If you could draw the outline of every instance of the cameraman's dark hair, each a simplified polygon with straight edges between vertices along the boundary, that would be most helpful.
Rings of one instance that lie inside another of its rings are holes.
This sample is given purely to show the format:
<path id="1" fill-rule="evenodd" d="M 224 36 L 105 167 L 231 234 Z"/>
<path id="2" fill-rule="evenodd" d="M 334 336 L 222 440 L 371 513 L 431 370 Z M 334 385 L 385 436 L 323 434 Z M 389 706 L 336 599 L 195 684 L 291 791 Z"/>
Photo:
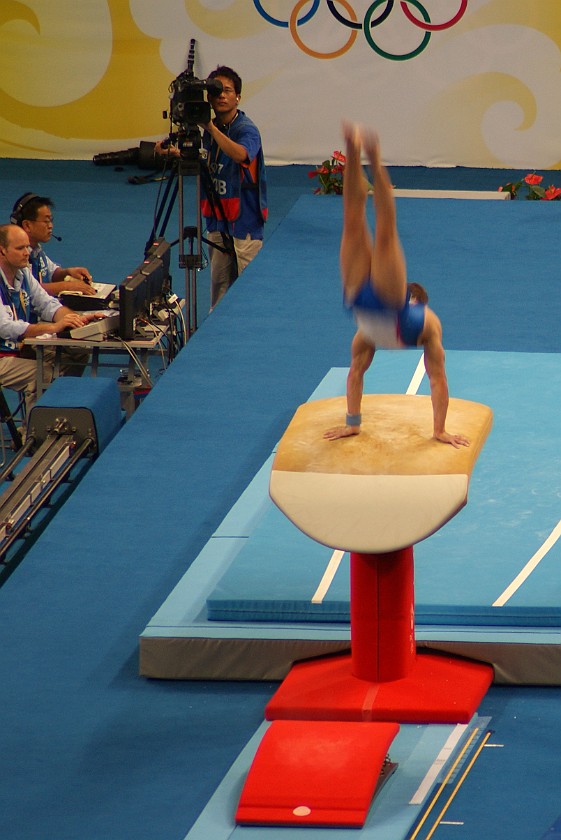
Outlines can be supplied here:
<path id="1" fill-rule="evenodd" d="M 410 296 L 415 298 L 419 303 L 426 305 L 428 302 L 428 294 L 424 287 L 420 283 L 412 282 L 408 284 L 408 289 L 410 293 Z"/>
<path id="2" fill-rule="evenodd" d="M 233 83 L 236 94 L 241 96 L 242 86 L 242 79 L 232 68 L 225 66 L 219 66 L 209 74 L 208 79 L 213 79 L 220 76 L 230 79 Z"/>

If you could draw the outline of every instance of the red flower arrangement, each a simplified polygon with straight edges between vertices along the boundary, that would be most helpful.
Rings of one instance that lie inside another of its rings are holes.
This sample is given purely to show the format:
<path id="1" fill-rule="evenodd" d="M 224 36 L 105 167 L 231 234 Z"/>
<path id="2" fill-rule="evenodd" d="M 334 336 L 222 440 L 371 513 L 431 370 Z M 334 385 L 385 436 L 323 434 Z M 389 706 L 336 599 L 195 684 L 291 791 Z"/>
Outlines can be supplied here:
<path id="1" fill-rule="evenodd" d="M 314 190 L 314 194 L 342 194 L 343 190 L 343 180 L 346 157 L 341 151 L 334 151 L 331 158 L 325 160 L 313 170 L 308 172 L 309 178 L 318 177 L 319 182 L 319 186 Z"/>
<path id="2" fill-rule="evenodd" d="M 534 172 L 528 174 L 521 180 L 514 183 L 508 183 L 498 188 L 498 191 L 506 191 L 510 193 L 510 198 L 514 199 L 518 198 L 518 194 L 522 187 L 527 188 L 526 197 L 527 200 L 561 200 L 561 187 L 557 187 L 552 185 L 546 188 L 542 187 L 543 176 L 539 175 Z"/>

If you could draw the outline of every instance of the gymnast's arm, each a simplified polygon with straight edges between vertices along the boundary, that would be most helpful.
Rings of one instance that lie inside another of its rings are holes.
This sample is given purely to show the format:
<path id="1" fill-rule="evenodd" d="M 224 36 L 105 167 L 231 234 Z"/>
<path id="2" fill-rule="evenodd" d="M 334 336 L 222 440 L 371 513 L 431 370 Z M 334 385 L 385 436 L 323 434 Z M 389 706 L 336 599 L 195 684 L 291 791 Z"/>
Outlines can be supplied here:
<path id="1" fill-rule="evenodd" d="M 424 346 L 424 362 L 430 385 L 433 410 L 433 435 L 436 440 L 449 444 L 457 448 L 461 446 L 469 446 L 469 439 L 460 434 L 452 434 L 447 432 L 445 426 L 449 400 L 449 396 L 445 365 L 445 354 L 442 342 L 442 330 L 440 322 L 436 315 L 427 306 L 425 318 L 425 326 L 421 338 L 421 342 Z"/>
<path id="2" fill-rule="evenodd" d="M 332 440 L 359 434 L 361 426 L 361 407 L 363 392 L 364 375 L 374 359 L 375 347 L 365 340 L 358 330 L 353 339 L 351 347 L 351 363 L 347 380 L 347 421 L 352 420 L 350 425 L 348 421 L 345 426 L 340 426 L 329 429 L 322 436 L 327 439 Z"/>

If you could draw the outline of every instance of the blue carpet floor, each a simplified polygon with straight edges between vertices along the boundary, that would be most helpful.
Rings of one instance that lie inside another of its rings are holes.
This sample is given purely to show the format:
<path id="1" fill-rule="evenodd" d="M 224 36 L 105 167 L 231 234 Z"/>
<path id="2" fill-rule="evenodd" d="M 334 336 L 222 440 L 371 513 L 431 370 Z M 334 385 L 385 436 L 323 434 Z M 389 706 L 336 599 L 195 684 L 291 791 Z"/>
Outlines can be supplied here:
<path id="1" fill-rule="evenodd" d="M 2 711 L 0 809 L 0 835 L 13 840 L 129 840 L 182 840 L 228 769 L 262 721 L 264 705 L 275 687 L 269 684 L 168 683 L 139 679 L 137 665 L 138 635 L 255 474 L 288 423 L 295 406 L 306 399 L 328 367 L 347 365 L 350 329 L 341 312 L 335 255 L 338 243 L 325 236 L 325 218 L 333 205 L 331 199 L 313 199 L 313 213 L 304 229 L 275 214 L 266 249 L 200 329 L 132 419 L 100 457 L 58 515 L 0 591 L 0 702 Z M 434 305 L 446 324 L 446 344 L 451 348 L 559 353 L 559 262 L 548 241 L 530 255 L 517 249 L 519 226 L 540 232 L 544 214 L 557 231 L 561 206 L 536 206 L 528 203 L 489 202 L 475 228 L 462 230 L 451 205 L 445 231 L 429 220 L 406 240 L 406 249 L 416 275 L 431 278 Z M 559 817 L 559 690 L 492 689 L 479 712 L 491 715 L 502 748 L 487 751 L 479 773 L 471 775 L 455 805 L 465 826 L 462 837 L 502 840 L 539 840 Z M 0 199 L 8 211 L 16 197 L 28 189 L 51 193 L 59 206 L 57 231 L 65 240 L 50 251 L 91 267 L 97 280 L 122 275 L 138 262 L 151 224 L 156 184 L 134 187 L 124 182 L 124 173 L 94 171 L 85 164 L 0 163 Z M 303 171 L 288 173 L 298 184 L 283 184 L 282 173 L 272 173 L 271 203 L 287 209 L 311 186 Z M 307 305 L 306 288 L 320 274 L 322 308 Z M 301 247 L 298 277 L 286 271 L 286 255 Z M 443 236 L 451 247 L 445 261 L 442 256 Z M 475 189 L 486 188 L 477 173 Z M 444 826 L 437 839 L 452 836 Z"/>

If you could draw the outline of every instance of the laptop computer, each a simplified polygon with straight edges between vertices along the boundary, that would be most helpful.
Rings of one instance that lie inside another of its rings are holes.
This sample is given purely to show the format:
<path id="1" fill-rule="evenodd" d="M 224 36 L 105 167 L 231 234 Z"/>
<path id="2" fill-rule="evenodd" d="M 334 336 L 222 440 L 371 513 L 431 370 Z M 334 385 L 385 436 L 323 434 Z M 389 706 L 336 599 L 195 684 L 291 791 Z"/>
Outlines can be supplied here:
<path id="1" fill-rule="evenodd" d="M 116 284 L 92 282 L 92 286 L 96 291 L 96 295 L 87 295 L 80 292 L 70 291 L 63 291 L 59 296 L 59 300 L 66 306 L 76 311 L 92 311 L 106 308 L 113 293 L 116 288 Z"/>

